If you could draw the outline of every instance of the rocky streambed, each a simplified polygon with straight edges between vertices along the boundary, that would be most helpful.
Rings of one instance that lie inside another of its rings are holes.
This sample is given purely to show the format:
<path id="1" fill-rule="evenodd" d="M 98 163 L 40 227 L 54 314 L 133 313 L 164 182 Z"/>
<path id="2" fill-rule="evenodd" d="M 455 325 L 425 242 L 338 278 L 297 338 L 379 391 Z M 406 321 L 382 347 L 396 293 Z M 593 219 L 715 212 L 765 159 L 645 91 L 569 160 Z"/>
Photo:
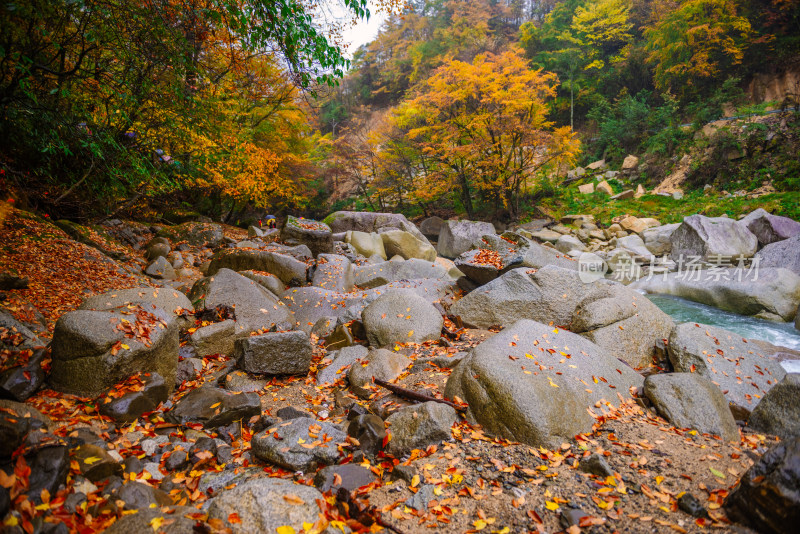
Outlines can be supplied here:
<path id="1" fill-rule="evenodd" d="M 411 532 L 702 531 L 710 527 L 732 532 L 744 525 L 766 532 L 789 532 L 800 508 L 795 485 L 800 447 L 800 411 L 795 401 L 800 383 L 781 363 L 794 352 L 715 325 L 675 320 L 642 294 L 653 275 L 629 285 L 582 271 L 581 254 L 591 251 L 613 267 L 624 252 L 640 269 L 650 268 L 647 244 L 698 255 L 710 272 L 720 251 L 738 253 L 748 270 L 761 254 L 764 270 L 761 278 L 711 292 L 746 314 L 790 321 L 796 315 L 800 277 L 791 267 L 795 251 L 784 234 L 769 244 L 750 229 L 773 219 L 760 213 L 742 222 L 693 219 L 651 238 L 660 225 L 627 221 L 628 230 L 602 227 L 583 216 L 524 227 L 498 235 L 491 223 L 425 220 L 418 227 L 398 214 L 336 212 L 321 222 L 290 218 L 280 230 L 236 229 L 202 221 L 162 228 L 115 220 L 95 228 L 71 227 L 68 235 L 46 221 L 14 209 L 4 223 L 2 346 L 0 425 L 0 514 L 8 532 L 128 531 L 207 532 Z M 681 272 L 669 263 L 659 273 L 662 279 Z M 778 266 L 770 248 L 783 245 Z M 742 243 L 720 248 L 723 239 Z"/>

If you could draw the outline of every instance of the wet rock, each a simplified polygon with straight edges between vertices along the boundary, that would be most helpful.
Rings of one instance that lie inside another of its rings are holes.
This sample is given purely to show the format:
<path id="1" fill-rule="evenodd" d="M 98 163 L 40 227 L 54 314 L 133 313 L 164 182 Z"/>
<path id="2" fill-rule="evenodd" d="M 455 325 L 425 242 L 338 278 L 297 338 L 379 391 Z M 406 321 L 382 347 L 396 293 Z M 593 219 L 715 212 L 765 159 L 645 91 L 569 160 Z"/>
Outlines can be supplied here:
<path id="1" fill-rule="evenodd" d="M 19 402 L 23 402 L 41 388 L 45 381 L 46 375 L 41 365 L 46 355 L 46 349 L 36 349 L 25 364 L 12 367 L 0 373 L 0 397 L 8 398 Z"/>
<path id="2" fill-rule="evenodd" d="M 753 410 L 748 420 L 748 426 L 754 430 L 778 436 L 785 441 L 800 436 L 800 405 L 798 401 L 800 397 L 800 374 L 792 373 L 787 375 L 766 393 Z"/>
<path id="3" fill-rule="evenodd" d="M 52 362 L 50 383 L 56 390 L 81 395 L 94 397 L 103 391 L 137 373 L 157 373 L 163 377 L 169 388 L 173 387 L 178 357 L 178 324 L 174 317 L 159 308 L 149 310 L 131 309 L 126 306 L 109 311 L 78 310 L 66 313 L 56 323 L 52 344 Z M 139 332 L 147 332 L 148 336 L 128 337 L 123 329 L 126 324 L 135 325 Z"/>
<path id="4" fill-rule="evenodd" d="M 122 474 L 122 466 L 102 448 L 95 445 L 85 444 L 78 447 L 72 451 L 72 458 L 77 461 L 82 475 L 93 483 L 114 475 L 118 476 Z"/>
<path id="5" fill-rule="evenodd" d="M 236 341 L 233 356 L 236 360 L 239 367 L 247 372 L 274 375 L 302 375 L 308 373 L 312 356 L 312 348 L 308 334 L 301 331 L 292 331 L 290 332 L 276 332 L 243 338 Z"/>
<path id="6" fill-rule="evenodd" d="M 420 343 L 427 340 L 435 340 L 440 338 L 443 321 L 441 314 L 427 301 L 409 290 L 392 290 L 380 296 L 363 310 L 362 318 L 369 342 L 373 346 L 380 347 L 388 345 L 394 342 L 409 342 Z"/>
<path id="7" fill-rule="evenodd" d="M 318 422 L 311 418 L 304 417 L 290 420 L 288 425 L 275 427 L 253 437 L 252 444 L 253 453 L 259 459 L 279 466 L 292 471 L 313 471 L 319 466 L 335 463 L 340 455 L 336 443 L 344 442 L 346 435 L 339 428 L 324 422 Z M 330 440 L 324 443 L 322 438 L 325 433 Z"/>
<path id="8" fill-rule="evenodd" d="M 663 417 L 678 428 L 691 428 L 702 432 L 720 436 L 726 441 L 738 441 L 740 437 L 738 429 L 727 402 L 719 388 L 708 379 L 695 373 L 678 372 L 674 373 L 652 375 L 646 378 L 644 384 L 644 393 Z"/>
<path id="9" fill-rule="evenodd" d="M 9 409 L 9 412 L 4 411 L 0 411 L 0 460 L 5 459 L 10 459 L 13 452 L 23 444 L 29 432 L 37 431 L 46 429 L 46 424 L 41 420 L 31 417 L 24 417 L 25 412 L 22 410 L 17 410 L 12 406 L 5 405 L 0 407 Z"/>
<path id="10" fill-rule="evenodd" d="M 800 494 L 797 483 L 800 478 L 800 438 L 796 437 L 779 443 L 768 450 L 761 459 L 746 472 L 741 479 L 738 487 L 732 491 L 725 504 L 728 517 L 735 521 L 745 523 L 761 532 L 774 533 L 786 533 L 795 532 L 800 518 Z"/>
<path id="11" fill-rule="evenodd" d="M 168 399 L 170 389 L 161 375 L 154 372 L 141 375 L 142 389 L 125 393 L 118 398 L 115 386 L 108 390 L 99 403 L 99 409 L 100 413 L 112 418 L 115 422 L 128 423 L 136 420 L 143 414 L 155 410 L 160 403 Z"/>
<path id="12" fill-rule="evenodd" d="M 167 493 L 146 483 L 133 481 L 124 484 L 117 492 L 116 499 L 124 501 L 124 509 L 129 510 L 141 510 L 153 508 L 152 504 L 156 507 L 170 506 L 174 503 Z"/>
<path id="13" fill-rule="evenodd" d="M 317 499 L 323 499 L 322 494 L 315 488 L 276 478 L 255 478 L 239 484 L 234 488 L 223 492 L 211 502 L 208 508 L 209 520 L 221 520 L 226 527 L 231 529 L 232 534 L 248 534 L 258 532 L 276 532 L 279 527 L 291 527 L 297 532 L 302 531 L 304 523 L 312 524 L 317 521 L 320 511 L 316 503 Z M 290 502 L 283 498 L 288 495 L 295 495 L 303 504 Z M 239 521 L 232 523 L 228 520 L 234 512 L 238 515 Z"/>
<path id="14" fill-rule="evenodd" d="M 24 457 L 31 470 L 29 478 L 28 493 L 30 499 L 37 504 L 41 502 L 41 497 L 42 490 L 47 489 L 51 495 L 55 495 L 61 485 L 66 483 L 67 476 L 69 469 L 69 451 L 67 447 L 62 445 L 40 447 Z"/>
<path id="15" fill-rule="evenodd" d="M 387 452 L 398 458 L 408 453 L 413 449 L 423 449 L 430 445 L 452 438 L 451 429 L 457 418 L 456 411 L 450 406 L 440 403 L 430 401 L 419 404 L 402 408 L 387 418 L 392 437 L 387 446 Z"/>
<path id="16" fill-rule="evenodd" d="M 165 416 L 166 420 L 177 424 L 200 423 L 206 428 L 215 428 L 227 425 L 235 421 L 243 420 L 247 421 L 254 416 L 260 415 L 261 411 L 260 397 L 255 393 L 246 393 L 234 394 L 218 388 L 202 387 L 192 391 L 178 401 L 173 408 Z"/>
<path id="17" fill-rule="evenodd" d="M 375 415 L 371 414 L 362 414 L 354 417 L 347 426 L 347 434 L 360 442 L 359 448 L 365 452 L 371 454 L 376 454 L 383 449 L 383 444 L 387 434 L 383 420 Z"/>
<path id="18" fill-rule="evenodd" d="M 351 464 L 328 466 L 317 472 L 314 479 L 315 486 L 323 493 L 331 490 L 334 495 L 339 488 L 343 488 L 350 492 L 354 491 L 375 481 L 375 475 L 369 470 L 359 465 Z"/>

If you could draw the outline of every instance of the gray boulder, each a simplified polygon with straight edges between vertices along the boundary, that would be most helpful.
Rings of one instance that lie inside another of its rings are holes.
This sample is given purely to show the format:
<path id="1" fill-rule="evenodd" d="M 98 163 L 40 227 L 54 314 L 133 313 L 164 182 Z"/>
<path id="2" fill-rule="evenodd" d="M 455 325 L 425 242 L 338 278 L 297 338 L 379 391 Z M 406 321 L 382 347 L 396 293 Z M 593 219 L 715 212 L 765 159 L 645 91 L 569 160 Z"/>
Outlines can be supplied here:
<path id="1" fill-rule="evenodd" d="M 394 261 L 363 265 L 354 269 L 356 285 L 365 289 L 377 287 L 394 281 L 429 278 L 444 278 L 448 275 L 446 269 L 430 261 L 414 258 L 403 262 Z"/>
<path id="2" fill-rule="evenodd" d="M 179 506 L 170 506 L 166 508 L 149 508 L 141 509 L 136 513 L 123 515 L 103 531 L 107 534 L 129 534 L 134 532 L 139 533 L 147 532 L 152 529 L 153 522 L 159 520 L 163 524 L 158 530 L 159 534 L 184 534 L 188 532 L 192 532 L 197 522 L 190 514 L 196 513 L 197 509 L 193 507 Z"/>
<path id="3" fill-rule="evenodd" d="M 791 218 L 773 215 L 762 208 L 759 208 L 738 222 L 747 228 L 756 236 L 760 245 L 763 246 L 790 238 L 795 236 L 800 235 L 800 222 L 795 221 Z"/>
<path id="4" fill-rule="evenodd" d="M 145 373 L 154 372 L 161 375 L 171 391 L 174 384 L 178 357 L 178 324 L 172 316 L 160 308 L 147 310 L 125 306 L 107 311 L 78 310 L 66 313 L 57 321 L 53 335 L 50 383 L 53 388 L 63 392 L 93 397 L 117 383 L 139 372 Z"/>
<path id="5" fill-rule="evenodd" d="M 485 284 L 495 279 L 503 273 L 514 267 L 522 266 L 525 262 L 526 256 L 532 244 L 529 240 L 518 234 L 507 232 L 500 236 L 492 234 L 485 235 L 473 245 L 472 249 L 460 255 L 455 262 L 455 267 L 471 280 L 480 285 Z"/>
<path id="6" fill-rule="evenodd" d="M 249 480 L 221 493 L 211 501 L 207 511 L 210 520 L 219 520 L 233 534 L 270 533 L 277 532 L 280 527 L 288 526 L 293 528 L 295 532 L 303 532 L 303 524 L 313 524 L 319 519 L 320 509 L 315 501 L 323 499 L 323 495 L 315 488 L 281 479 L 263 477 Z M 283 498 L 289 495 L 296 496 L 302 503 L 292 502 Z M 238 515 L 239 521 L 230 522 L 233 513 Z M 184 533 L 193 530 L 189 528 Z"/>
<path id="7" fill-rule="evenodd" d="M 362 319 L 370 344 L 377 347 L 382 347 L 394 342 L 406 342 L 421 343 L 428 340 L 439 340 L 443 323 L 443 318 L 433 305 L 412 291 L 397 288 L 380 296 L 365 308 L 362 313 Z"/>
<path id="8" fill-rule="evenodd" d="M 182 310 L 191 311 L 193 307 L 190 300 L 181 292 L 175 289 L 169 288 L 137 287 L 139 288 L 112 290 L 102 294 L 89 297 L 85 299 L 78 309 L 85 310 L 106 311 L 128 305 L 139 306 L 148 311 L 157 307 L 162 309 L 176 319 L 181 328 L 189 327 L 193 321 L 180 316 Z"/>
<path id="9" fill-rule="evenodd" d="M 315 257 L 323 253 L 329 254 L 333 252 L 333 240 L 331 228 L 324 223 L 308 219 L 300 219 L 290 215 L 281 231 L 281 240 L 289 245 L 306 245 Z"/>
<path id="10" fill-rule="evenodd" d="M 248 421 L 251 417 L 261 415 L 261 409 L 260 396 L 256 393 L 233 393 L 219 388 L 209 387 L 201 387 L 191 391 L 179 400 L 171 410 L 165 414 L 165 419 L 169 422 L 182 425 L 189 423 L 200 423 L 206 428 L 218 428 L 240 420 Z"/>
<path id="11" fill-rule="evenodd" d="M 645 248 L 652 254 L 659 257 L 671 253 L 671 237 L 674 232 L 680 225 L 680 223 L 674 223 L 646 229 L 641 235 L 643 239 Z"/>
<path id="12" fill-rule="evenodd" d="M 177 278 L 176 272 L 172 265 L 162 256 L 159 256 L 152 261 L 145 269 L 145 274 L 152 278 L 159 279 L 173 280 Z"/>
<path id="13" fill-rule="evenodd" d="M 221 225 L 213 223 L 193 222 L 187 222 L 179 225 L 163 227 L 158 233 L 158 236 L 167 238 L 174 243 L 185 241 L 191 245 L 198 246 L 216 247 L 222 243 L 224 236 Z"/>
<path id="14" fill-rule="evenodd" d="M 464 221 L 448 220 L 442 225 L 437 244 L 437 248 L 439 255 L 452 259 L 471 249 L 473 244 L 486 234 L 496 234 L 494 226 L 488 222 Z"/>
<path id="15" fill-rule="evenodd" d="M 513 269 L 499 278 L 465 296 L 451 307 L 451 313 L 460 316 L 466 325 L 477 328 L 487 328 L 494 325 L 509 326 L 521 319 L 528 319 L 567 328 L 593 341 L 615 356 L 636 367 L 647 365 L 653 355 L 656 340 L 667 338 L 674 324 L 672 320 L 642 295 L 622 285 L 603 279 L 587 284 L 582 281 L 577 271 L 568 270 L 553 266 L 546 266 L 532 273 L 526 268 Z"/>
<path id="16" fill-rule="evenodd" d="M 340 486 L 350 492 L 354 491 L 375 481 L 376 478 L 372 471 L 362 466 L 350 463 L 340 465 L 328 466 L 320 470 L 315 476 L 314 481 L 315 485 L 320 491 L 325 492 L 330 491 L 334 495 Z"/>
<path id="17" fill-rule="evenodd" d="M 724 396 L 739 414 L 751 412 L 766 393 L 785 376 L 785 372 L 778 361 L 765 357 L 756 346 L 734 333 L 720 328 L 694 323 L 684 323 L 676 326 L 669 337 L 668 352 L 669 358 L 676 372 L 695 372 L 711 381 L 720 388 Z"/>
<path id="18" fill-rule="evenodd" d="M 252 449 L 255 456 L 259 459 L 279 466 L 292 471 L 299 471 L 308 472 L 316 470 L 320 466 L 329 465 L 337 462 L 339 458 L 338 444 L 345 441 L 347 435 L 336 426 L 329 423 L 317 421 L 308 417 L 302 417 L 289 420 L 288 424 L 284 424 L 265 430 L 252 438 Z"/>
<path id="19" fill-rule="evenodd" d="M 274 294 L 257 283 L 229 269 L 222 269 L 212 276 L 208 276 L 195 282 L 189 294 L 189 298 L 194 305 L 196 310 L 205 309 L 211 309 L 221 305 L 234 307 L 236 318 L 235 337 L 247 336 L 252 332 L 267 329 L 274 325 L 289 322 L 289 311 Z"/>
<path id="20" fill-rule="evenodd" d="M 782 380 L 772 387 L 756 406 L 748 420 L 748 426 L 757 431 L 775 435 L 784 440 L 800 437 L 800 405 L 798 401 L 800 397 L 800 374 L 792 373 L 786 375 Z"/>
<path id="21" fill-rule="evenodd" d="M 785 268 L 800 276 L 800 235 L 788 239 L 770 244 L 766 246 L 755 255 L 754 262 L 758 261 L 759 268 Z"/>
<path id="22" fill-rule="evenodd" d="M 258 272 L 250 270 L 239 271 L 240 274 L 254 281 L 270 291 L 276 296 L 281 297 L 286 288 L 284 284 L 277 276 L 264 272 Z"/>
<path id="23" fill-rule="evenodd" d="M 681 260 L 686 262 L 689 258 L 696 257 L 704 261 L 717 261 L 717 258 L 730 259 L 734 261 L 739 257 L 751 258 L 757 251 L 758 243 L 757 237 L 745 227 L 730 219 L 722 217 L 718 218 L 709 218 L 698 214 L 686 217 L 683 222 L 670 236 L 671 248 L 670 257 L 676 261 Z"/>
<path id="24" fill-rule="evenodd" d="M 734 268 L 711 271 L 686 271 L 654 276 L 649 279 L 643 278 L 631 284 L 630 287 L 652 293 L 673 295 L 744 315 L 750 315 L 770 320 L 789 321 L 795 317 L 800 300 L 800 276 L 786 269 L 780 268 L 759 268 L 752 271 L 745 268 Z"/>
<path id="25" fill-rule="evenodd" d="M 738 428 L 725 398 L 719 388 L 709 380 L 695 373 L 678 373 L 650 375 L 644 382 L 644 392 L 662 416 L 678 428 L 691 428 L 702 432 L 720 436 L 726 441 L 738 441 L 740 437 Z"/>
<path id="26" fill-rule="evenodd" d="M 423 220 L 420 224 L 419 227 L 420 230 L 427 238 L 437 240 L 440 233 L 441 228 L 445 222 L 443 219 L 437 216 L 433 216 Z"/>
<path id="27" fill-rule="evenodd" d="M 367 258 L 371 258 L 375 256 L 379 257 L 386 261 L 387 255 L 383 245 L 383 240 L 379 233 L 369 233 L 357 231 L 347 231 L 345 234 L 345 242 L 352 247 L 359 254 Z"/>
<path id="28" fill-rule="evenodd" d="M 227 320 L 210 324 L 206 326 L 200 327 L 190 334 L 190 344 L 194 347 L 196 352 L 199 357 L 203 357 L 215 354 L 231 355 L 233 352 L 236 333 L 236 321 L 229 319 Z"/>
<path id="29" fill-rule="evenodd" d="M 563 234 L 546 228 L 542 228 L 534 231 L 527 232 L 528 235 L 524 234 L 525 230 L 521 230 L 520 234 L 531 239 L 533 239 L 539 242 L 548 242 L 554 245 Z"/>
<path id="30" fill-rule="evenodd" d="M 355 276 L 351 262 L 345 256 L 329 254 L 320 254 L 317 259 L 317 264 L 316 269 L 312 278 L 312 285 L 325 289 L 341 292 L 347 292 L 352 290 L 355 283 Z"/>
<path id="31" fill-rule="evenodd" d="M 424 449 L 430 445 L 439 443 L 452 437 L 451 428 L 457 419 L 456 411 L 450 406 L 440 403 L 430 401 L 400 409 L 387 418 L 392 437 L 387 446 L 387 452 L 394 456 L 399 458 L 415 449 Z"/>
<path id="32" fill-rule="evenodd" d="M 359 212 L 339 211 L 331 214 L 325 218 L 323 222 L 329 225 L 334 233 L 353 231 L 369 233 L 377 233 L 382 229 L 398 229 L 411 233 L 421 241 L 428 242 L 425 237 L 414 224 L 407 220 L 403 214 L 387 213 Z"/>
<path id="33" fill-rule="evenodd" d="M 312 355 L 312 348 L 308 334 L 301 331 L 275 332 L 241 338 L 236 341 L 233 355 L 241 369 L 251 373 L 277 375 L 305 375 L 309 371 Z"/>
<path id="34" fill-rule="evenodd" d="M 149 261 L 155 260 L 159 257 L 165 257 L 170 253 L 171 249 L 169 241 L 165 238 L 161 237 L 156 237 L 146 245 L 145 259 Z"/>
<path id="35" fill-rule="evenodd" d="M 565 254 L 572 255 L 576 252 L 582 252 L 586 250 L 586 248 L 582 242 L 576 237 L 572 235 L 561 235 L 558 239 L 555 244 L 557 250 Z"/>
<path id="36" fill-rule="evenodd" d="M 643 378 L 603 349 L 581 336 L 530 320 L 522 320 L 476 346 L 462 362 L 455 367 L 447 382 L 445 393 L 446 398 L 459 397 L 469 404 L 468 416 L 491 432 L 529 445 L 553 448 L 581 433 L 589 431 L 594 421 L 587 410 L 602 400 L 614 402 L 619 394 L 627 397 L 630 387 L 641 387 Z"/>
<path id="37" fill-rule="evenodd" d="M 371 383 L 373 377 L 387 381 L 391 381 L 399 377 L 401 373 L 413 363 L 411 359 L 399 353 L 384 349 L 371 350 L 366 358 L 359 364 L 351 365 L 347 375 L 352 390 L 361 397 L 368 397 L 370 392 L 365 386 Z"/>
<path id="38" fill-rule="evenodd" d="M 220 270 L 224 268 L 236 271 L 246 271 L 250 270 L 263 271 L 277 276 L 284 284 L 292 286 L 304 285 L 307 280 L 308 264 L 287 254 L 266 250 L 230 249 L 225 249 L 217 252 L 213 255 L 207 271 L 207 276 L 213 276 Z"/>
<path id="39" fill-rule="evenodd" d="M 330 364 L 320 371 L 317 376 L 317 384 L 333 383 L 342 378 L 347 376 L 347 370 L 359 360 L 366 360 L 369 353 L 368 349 L 361 345 L 353 345 L 355 346 L 345 347 L 336 352 L 331 355 L 333 358 Z"/>
<path id="40" fill-rule="evenodd" d="M 386 255 L 390 257 L 397 255 L 405 259 L 417 258 L 433 262 L 437 257 L 436 250 L 426 239 L 424 241 L 419 239 L 412 233 L 400 230 L 388 230 L 379 232 L 381 237 Z"/>

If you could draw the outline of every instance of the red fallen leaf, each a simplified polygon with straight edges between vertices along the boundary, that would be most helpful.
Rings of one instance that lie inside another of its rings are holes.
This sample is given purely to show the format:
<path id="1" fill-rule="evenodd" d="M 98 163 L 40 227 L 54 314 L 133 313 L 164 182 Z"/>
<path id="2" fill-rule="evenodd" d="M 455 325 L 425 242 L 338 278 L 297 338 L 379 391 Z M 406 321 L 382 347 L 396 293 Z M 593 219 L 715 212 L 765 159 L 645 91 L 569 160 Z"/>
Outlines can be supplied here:
<path id="1" fill-rule="evenodd" d="M 242 523 L 241 522 L 240 516 L 235 512 L 234 512 L 228 515 L 228 522 L 234 524 Z"/>

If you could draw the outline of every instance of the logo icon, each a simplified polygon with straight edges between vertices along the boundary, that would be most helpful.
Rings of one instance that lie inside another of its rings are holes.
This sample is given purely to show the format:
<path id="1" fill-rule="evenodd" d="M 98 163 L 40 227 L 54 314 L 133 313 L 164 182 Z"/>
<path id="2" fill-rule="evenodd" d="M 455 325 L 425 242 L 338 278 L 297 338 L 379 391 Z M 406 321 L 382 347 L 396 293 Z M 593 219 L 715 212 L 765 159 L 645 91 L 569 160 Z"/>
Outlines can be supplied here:
<path id="1" fill-rule="evenodd" d="M 578 259 L 579 277 L 583 283 L 591 283 L 603 278 L 604 278 L 608 270 L 608 265 L 601 257 L 596 254 L 589 252 L 583 252 Z"/>

